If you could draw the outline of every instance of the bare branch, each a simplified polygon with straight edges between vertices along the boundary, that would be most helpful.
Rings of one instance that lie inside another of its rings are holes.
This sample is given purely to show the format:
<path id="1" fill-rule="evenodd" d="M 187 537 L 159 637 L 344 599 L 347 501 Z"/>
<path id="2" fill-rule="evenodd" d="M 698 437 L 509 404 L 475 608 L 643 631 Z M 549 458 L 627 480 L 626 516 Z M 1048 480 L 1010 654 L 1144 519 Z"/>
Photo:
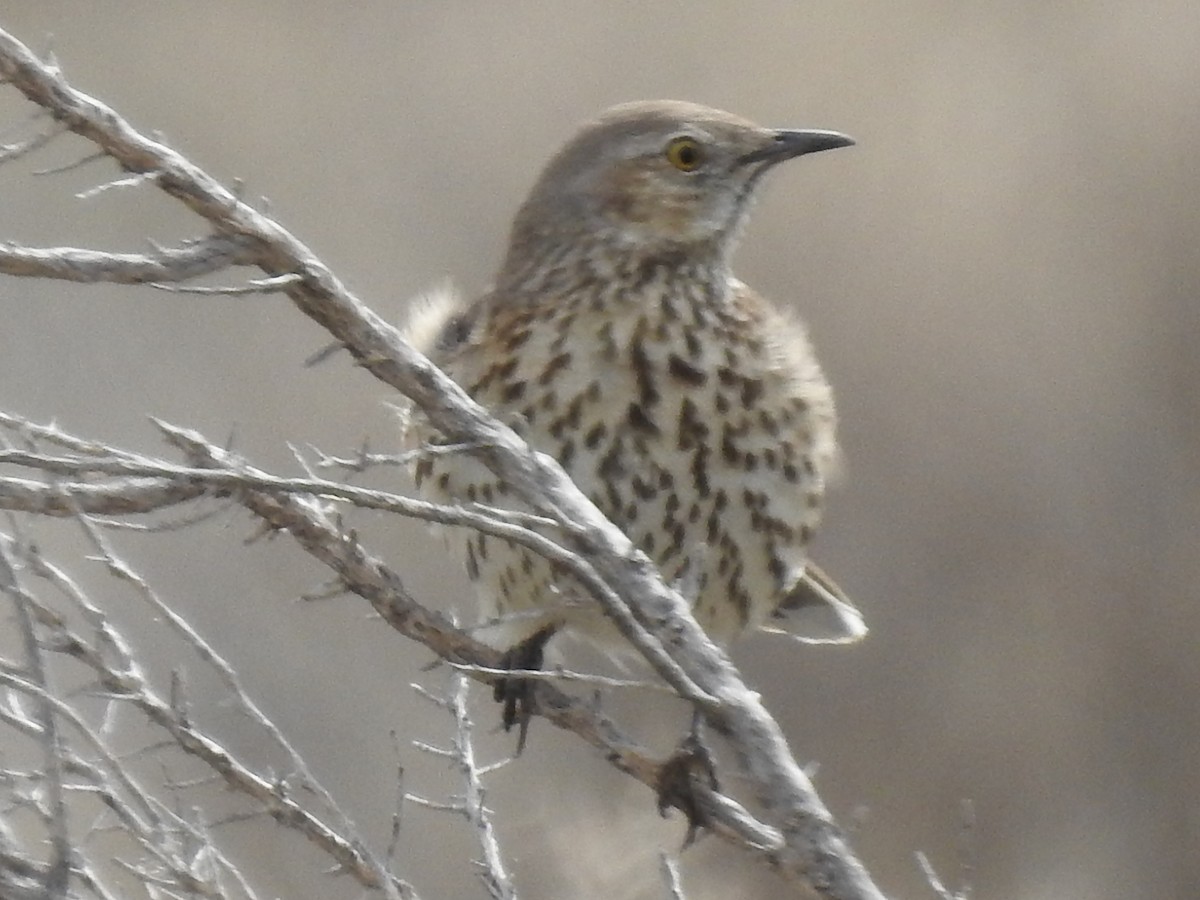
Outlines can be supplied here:
<path id="1" fill-rule="evenodd" d="M 288 531 L 305 550 L 337 572 L 348 589 L 368 600 L 385 621 L 401 633 L 426 645 L 442 658 L 495 670 L 502 667 L 502 653 L 471 638 L 446 618 L 417 604 L 408 594 L 397 575 L 373 557 L 358 542 L 335 526 L 320 505 L 299 496 L 277 497 L 251 490 L 239 493 L 239 500 L 276 529 Z M 660 763 L 625 735 L 595 706 L 570 697 L 545 682 L 539 688 L 537 713 L 601 750 L 611 764 L 652 788 L 658 784 Z M 780 833 L 759 821 L 736 802 L 701 784 L 697 796 L 715 831 L 763 854 L 773 865 L 781 842 Z M 227 454 L 190 433 L 179 431 L 178 438 L 198 463 L 225 464 Z M 490 683 L 495 676 L 477 674 L 478 678 Z"/>
<path id="2" fill-rule="evenodd" d="M 117 178 L 88 189 L 76 193 L 76 198 L 82 200 L 90 199 L 110 190 L 131 187 L 137 187 L 147 183 L 151 183 L 158 177 L 157 173 L 147 172 Z"/>
<path id="3" fill-rule="evenodd" d="M 625 679 L 573 671 L 560 668 L 535 670 L 511 669 L 495 669 L 487 667 L 450 662 L 452 667 L 461 671 L 490 675 L 497 677 L 579 683 L 608 688 L 632 688 L 666 693 L 674 695 L 674 691 L 667 686 L 658 682 L 643 680 Z"/>
<path id="4" fill-rule="evenodd" d="M 51 857 L 43 884 L 48 898 L 65 894 L 69 883 L 72 853 L 63 791 L 62 748 L 47 672 L 43 659 L 43 652 L 36 635 L 30 607 L 32 600 L 20 584 L 16 567 L 8 551 L 7 542 L 0 541 L 0 588 L 13 599 L 24 646 L 28 675 L 41 694 L 36 712 L 44 758 L 44 780 L 48 793 L 48 809 L 45 817 L 51 850 Z"/>
<path id="5" fill-rule="evenodd" d="M 10 477 L 0 477 L 0 507 L 11 511 L 58 517 L 71 517 L 76 510 L 91 514 L 114 516 L 147 513 L 193 500 L 204 495 L 210 489 L 203 485 L 191 485 L 177 481 L 151 478 L 118 479 L 101 483 L 60 483 L 54 485 Z"/>
<path id="6" fill-rule="evenodd" d="M 443 505 L 382 491 L 360 488 L 322 479 L 283 479 L 255 469 L 203 440 L 200 436 L 159 422 L 159 426 L 173 441 L 191 451 L 202 446 L 206 453 L 220 453 L 226 468 L 191 468 L 129 455 L 109 457 L 58 457 L 22 450 L 0 450 L 0 463 L 20 465 L 60 475 L 131 474 L 144 478 L 101 483 L 55 481 L 47 484 L 0 476 L 0 508 L 60 516 L 74 516 L 80 510 L 108 515 L 148 511 L 169 503 L 180 503 L 208 492 L 224 495 L 250 488 L 273 494 L 298 494 L 342 500 L 361 508 L 382 510 L 445 525 L 463 526 L 524 546 L 576 573 L 583 582 L 597 581 L 584 559 L 532 529 L 557 523 L 543 516 L 473 504 L 468 507 Z M 71 501 L 78 495 L 88 506 L 77 506 Z"/>
<path id="7" fill-rule="evenodd" d="M 419 447 L 399 453 L 372 453 L 365 442 L 353 457 L 338 457 L 326 453 L 319 448 L 310 445 L 309 449 L 318 456 L 314 465 L 316 469 L 338 468 L 351 472 L 361 472 L 375 466 L 407 467 L 419 460 L 474 452 L 481 449 L 477 444 L 425 444 Z"/>
<path id="8" fill-rule="evenodd" d="M 481 768 L 476 761 L 472 733 L 473 725 L 467 710 L 468 680 L 461 672 L 454 672 L 451 677 L 451 687 L 446 696 L 438 696 L 424 688 L 414 685 L 419 695 L 448 711 L 454 721 L 455 737 L 452 748 L 439 748 L 414 740 L 414 745 L 425 752 L 450 759 L 456 764 L 465 789 L 463 794 L 441 803 L 407 793 L 405 799 L 431 809 L 452 812 L 462 815 L 475 830 L 484 858 L 478 863 L 482 880 L 492 900 L 517 900 L 517 894 L 507 871 L 491 820 L 491 813 L 485 804 L 485 789 L 482 782 L 482 775 L 505 765 L 508 761 Z"/>
<path id="9" fill-rule="evenodd" d="M 961 805 L 961 827 L 959 837 L 959 881 L 961 886 L 955 890 L 950 889 L 940 878 L 926 854 L 920 851 L 915 854 L 918 865 L 927 882 L 939 900 L 970 900 L 973 894 L 974 844 L 975 815 L 973 804 L 967 799 Z"/>
<path id="10" fill-rule="evenodd" d="M 129 284 L 178 282 L 250 263 L 252 258 L 246 241 L 227 236 L 213 236 L 189 242 L 178 248 L 158 248 L 148 253 L 116 253 L 77 248 L 32 248 L 9 243 L 0 243 L 0 274 L 93 283 L 102 282 Z"/>
<path id="11" fill-rule="evenodd" d="M 292 274 L 286 274 L 268 278 L 252 279 L 244 285 L 215 287 L 174 285 L 161 282 L 150 282 L 149 286 L 166 292 L 188 294 L 203 296 L 237 296 L 278 293 L 297 283 L 299 276 Z"/>
<path id="12" fill-rule="evenodd" d="M 686 900 L 679 871 L 678 862 L 665 852 L 660 852 L 660 866 L 668 889 L 670 900 Z"/>
<path id="13" fill-rule="evenodd" d="M 65 620 L 29 596 L 30 609 L 49 632 L 47 646 L 86 665 L 95 676 L 99 693 L 133 706 L 172 737 L 167 746 L 179 747 L 218 774 L 226 785 L 256 801 L 262 811 L 298 832 L 334 858 L 340 868 L 365 887 L 378 889 L 396 900 L 415 898 L 415 891 L 389 873 L 383 863 L 367 850 L 347 819 L 278 730 L 244 692 L 224 661 L 188 625 L 166 607 L 127 565 L 109 553 L 101 535 L 93 529 L 88 531 L 112 571 L 125 582 L 134 584 L 159 615 L 168 615 L 172 626 L 220 674 L 241 708 L 272 736 L 285 753 L 292 775 L 282 778 L 257 774 L 195 726 L 175 689 L 168 701 L 157 695 L 136 667 L 123 639 L 68 578 L 26 547 L 0 539 L 0 549 L 8 560 L 21 559 L 38 575 L 45 575 L 73 599 L 100 634 L 102 647 L 114 648 L 119 666 L 69 628 Z M 150 881 L 168 879 L 206 896 L 224 896 L 211 880 L 201 883 L 190 863 L 180 869 L 176 854 L 160 847 L 163 835 L 176 832 L 195 844 L 192 856 L 202 855 L 236 878 L 235 869 L 210 842 L 205 825 L 188 822 L 167 809 L 139 786 L 102 738 L 71 706 L 52 696 L 29 679 L 0 668 L 0 684 L 44 704 L 77 732 L 100 765 L 92 765 L 73 755 L 65 756 L 68 769 L 86 775 L 107 806 L 118 814 L 124 833 L 135 840 L 154 861 L 154 869 L 138 866 L 131 868 Z M 332 828 L 302 806 L 294 794 L 318 796 L 337 820 Z M 44 726 L 0 710 L 0 720 L 34 737 L 46 734 Z M 290 782 L 297 781 L 302 790 L 296 792 Z M 217 878 L 218 870 L 210 870 L 211 879 Z"/>
<path id="14" fill-rule="evenodd" d="M 936 896 L 941 900 L 966 900 L 949 889 L 943 883 L 926 855 L 918 850 L 915 855 L 920 869 Z"/>
<path id="15" fill-rule="evenodd" d="M 115 456 L 140 459 L 138 455 L 119 449 L 98 441 L 82 439 L 66 432 L 54 425 L 38 425 L 23 417 L 0 411 L 0 427 L 13 432 L 27 444 L 33 444 L 39 441 L 62 447 L 84 456 Z"/>

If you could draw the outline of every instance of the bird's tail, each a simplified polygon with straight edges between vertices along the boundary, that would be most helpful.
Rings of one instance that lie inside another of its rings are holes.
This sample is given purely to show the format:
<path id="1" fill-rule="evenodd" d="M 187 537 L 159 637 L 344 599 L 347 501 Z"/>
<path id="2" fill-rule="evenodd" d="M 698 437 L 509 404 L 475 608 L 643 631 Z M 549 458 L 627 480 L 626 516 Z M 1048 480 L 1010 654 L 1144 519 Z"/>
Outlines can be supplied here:
<path id="1" fill-rule="evenodd" d="M 806 643 L 849 643 L 858 641 L 866 635 L 867 629 L 862 615 L 853 603 L 834 581 L 814 563 L 809 560 L 804 572 L 761 628 L 764 632 L 787 635 Z"/>

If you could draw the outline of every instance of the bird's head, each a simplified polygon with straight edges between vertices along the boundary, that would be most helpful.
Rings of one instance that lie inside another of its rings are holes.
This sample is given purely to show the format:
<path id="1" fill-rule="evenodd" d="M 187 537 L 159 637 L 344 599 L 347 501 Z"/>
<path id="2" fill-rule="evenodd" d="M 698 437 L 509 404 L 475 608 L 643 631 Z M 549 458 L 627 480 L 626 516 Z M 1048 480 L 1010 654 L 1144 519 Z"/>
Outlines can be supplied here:
<path id="1" fill-rule="evenodd" d="M 555 244 L 591 238 L 620 250 L 652 254 L 706 248 L 722 256 L 729 252 L 763 173 L 782 161 L 806 154 L 852 145 L 854 139 L 833 131 L 768 129 L 723 111 L 680 101 L 642 101 L 615 106 L 584 126 L 548 163 L 516 219 L 509 255 L 534 253 Z"/>

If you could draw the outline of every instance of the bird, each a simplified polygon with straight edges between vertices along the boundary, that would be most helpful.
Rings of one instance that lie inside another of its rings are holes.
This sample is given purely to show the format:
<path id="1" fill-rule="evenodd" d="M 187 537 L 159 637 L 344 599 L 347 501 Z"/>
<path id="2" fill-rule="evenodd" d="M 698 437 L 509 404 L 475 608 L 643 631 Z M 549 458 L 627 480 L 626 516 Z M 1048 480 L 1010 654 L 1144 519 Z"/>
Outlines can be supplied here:
<path id="1" fill-rule="evenodd" d="M 787 633 L 804 642 L 852 642 L 866 634 L 863 616 L 842 590 L 807 555 L 839 457 L 833 396 L 802 323 L 788 307 L 774 304 L 732 275 L 731 258 L 763 176 L 787 159 L 852 145 L 854 139 L 836 131 L 765 128 L 731 113 L 684 101 L 654 100 L 617 105 L 584 124 L 546 164 L 513 221 L 504 258 L 491 287 L 472 299 L 443 287 L 414 304 L 404 333 L 409 341 L 533 447 L 554 457 L 589 499 L 655 563 L 666 581 L 681 586 L 697 621 L 720 647 L 753 630 Z M 595 602 L 543 557 L 495 537 L 457 529 L 447 537 L 478 594 L 481 639 L 501 649 L 532 645 L 535 664 L 548 638 L 565 630 L 619 656 L 625 643 Z M 506 485 L 467 452 L 417 452 L 412 470 L 419 491 L 431 501 L 519 508 Z M 405 446 L 433 451 L 446 442 L 417 410 L 404 423 Z"/>

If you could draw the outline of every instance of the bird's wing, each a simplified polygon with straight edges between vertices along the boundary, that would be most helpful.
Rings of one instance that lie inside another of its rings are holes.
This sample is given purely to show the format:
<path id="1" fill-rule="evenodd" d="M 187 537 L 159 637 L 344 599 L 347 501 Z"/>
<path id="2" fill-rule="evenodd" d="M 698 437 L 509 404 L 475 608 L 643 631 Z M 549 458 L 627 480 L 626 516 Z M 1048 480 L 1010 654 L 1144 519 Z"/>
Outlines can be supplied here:
<path id="1" fill-rule="evenodd" d="M 827 574 L 810 560 L 806 565 L 805 571 L 760 630 L 770 633 L 787 635 L 806 643 L 849 643 L 858 641 L 866 635 L 867 629 L 862 615 L 849 598 Z"/>

